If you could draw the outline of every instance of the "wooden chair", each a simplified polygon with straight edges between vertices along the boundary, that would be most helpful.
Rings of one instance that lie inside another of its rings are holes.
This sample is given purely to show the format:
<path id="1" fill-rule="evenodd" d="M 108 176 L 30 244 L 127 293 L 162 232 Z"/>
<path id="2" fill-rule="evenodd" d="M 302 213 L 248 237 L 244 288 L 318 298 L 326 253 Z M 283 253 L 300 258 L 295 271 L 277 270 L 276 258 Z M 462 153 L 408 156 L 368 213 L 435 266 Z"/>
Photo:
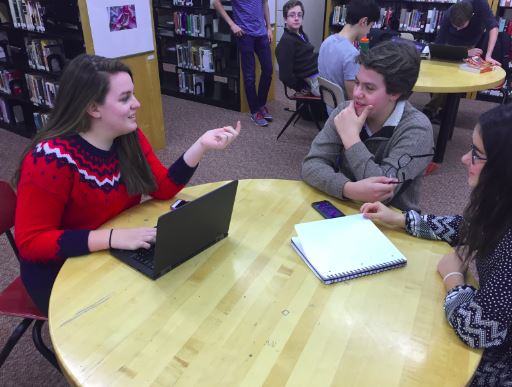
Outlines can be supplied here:
<path id="1" fill-rule="evenodd" d="M 0 293 L 0 315 L 23 318 L 6 342 L 0 353 L 0 368 L 2 366 L 16 344 L 34 320 L 35 322 L 32 329 L 32 337 L 35 346 L 42 355 L 61 373 L 54 353 L 43 343 L 41 329 L 47 317 L 39 311 L 28 294 L 19 276 L 14 280 Z M 16 195 L 8 183 L 0 180 L 0 235 L 5 233 L 15 255 L 19 259 L 18 253 L 13 236 L 10 230 L 14 224 L 16 201 Z"/>
<path id="2" fill-rule="evenodd" d="M 323 128 L 322 127 L 312 108 L 312 104 L 321 102 L 321 97 L 319 97 L 309 93 L 307 94 L 296 92 L 292 95 L 289 94 L 289 91 L 286 85 L 284 85 L 285 95 L 289 100 L 296 102 L 296 110 L 292 110 L 288 108 L 284 109 L 293 113 L 280 132 L 277 137 L 277 141 L 293 121 L 293 126 L 301 118 L 300 114 L 306 111 L 309 113 L 319 131 Z"/>

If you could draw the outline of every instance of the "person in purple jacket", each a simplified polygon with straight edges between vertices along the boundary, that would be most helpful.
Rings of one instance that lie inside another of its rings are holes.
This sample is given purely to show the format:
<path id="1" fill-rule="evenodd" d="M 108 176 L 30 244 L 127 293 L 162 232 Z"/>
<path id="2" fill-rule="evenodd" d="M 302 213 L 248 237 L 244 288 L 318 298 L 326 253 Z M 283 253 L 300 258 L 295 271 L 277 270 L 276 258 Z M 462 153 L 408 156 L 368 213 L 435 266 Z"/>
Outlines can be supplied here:
<path id="1" fill-rule="evenodd" d="M 273 32 L 270 24 L 268 0 L 232 0 L 233 14 L 233 20 L 226 12 L 220 0 L 214 0 L 213 4 L 215 8 L 229 26 L 237 40 L 240 51 L 242 70 L 246 95 L 250 110 L 252 119 L 258 126 L 267 126 L 272 117 L 267 108 L 266 104 L 272 78 L 272 64 L 271 47 Z M 261 65 L 261 74 L 257 92 L 256 89 L 255 52 Z"/>

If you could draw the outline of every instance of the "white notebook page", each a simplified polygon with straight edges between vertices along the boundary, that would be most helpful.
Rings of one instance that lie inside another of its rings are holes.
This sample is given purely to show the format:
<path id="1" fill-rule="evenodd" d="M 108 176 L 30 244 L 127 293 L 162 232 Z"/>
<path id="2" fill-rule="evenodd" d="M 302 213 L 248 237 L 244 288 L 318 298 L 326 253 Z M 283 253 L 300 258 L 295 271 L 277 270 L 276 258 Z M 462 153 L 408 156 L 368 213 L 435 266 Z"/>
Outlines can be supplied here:
<path id="1" fill-rule="evenodd" d="M 406 259 L 384 234 L 375 226 L 371 220 L 366 219 L 360 214 L 299 224 L 295 226 L 300 242 L 309 261 L 323 276 L 335 275 L 377 266 L 399 260 Z"/>

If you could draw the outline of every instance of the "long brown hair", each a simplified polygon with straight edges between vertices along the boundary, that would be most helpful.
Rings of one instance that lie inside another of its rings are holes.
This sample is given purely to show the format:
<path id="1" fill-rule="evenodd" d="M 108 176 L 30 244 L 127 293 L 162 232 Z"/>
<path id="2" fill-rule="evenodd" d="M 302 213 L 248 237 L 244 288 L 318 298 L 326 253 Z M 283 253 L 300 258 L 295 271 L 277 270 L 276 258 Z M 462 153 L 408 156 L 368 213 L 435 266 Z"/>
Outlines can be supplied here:
<path id="1" fill-rule="evenodd" d="M 92 102 L 102 105 L 110 88 L 110 75 L 122 72 L 128 73 L 133 80 L 130 68 L 119 60 L 90 55 L 82 54 L 73 59 L 67 66 L 61 78 L 59 90 L 56 97 L 55 106 L 44 129 L 36 135 L 31 143 L 23 153 L 17 170 L 13 178 L 13 185 L 16 186 L 19 181 L 22 162 L 26 155 L 40 142 L 57 137 L 66 137 L 87 132 L 90 128 L 90 117 L 86 111 Z M 113 142 L 118 156 L 121 175 L 121 180 L 125 185 L 129 194 L 147 194 L 156 190 L 156 183 L 155 178 L 142 152 L 137 133 L 134 132 L 117 137 Z"/>

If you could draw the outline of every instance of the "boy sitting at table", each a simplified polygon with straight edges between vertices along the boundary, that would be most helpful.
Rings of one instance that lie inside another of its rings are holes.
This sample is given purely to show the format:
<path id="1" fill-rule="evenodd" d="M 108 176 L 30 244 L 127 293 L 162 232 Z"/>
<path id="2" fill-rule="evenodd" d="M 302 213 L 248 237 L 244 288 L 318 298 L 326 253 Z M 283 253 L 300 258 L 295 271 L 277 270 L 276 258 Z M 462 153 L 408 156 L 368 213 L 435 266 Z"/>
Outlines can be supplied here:
<path id="1" fill-rule="evenodd" d="M 357 59 L 360 66 L 355 82 L 353 101 L 347 101 L 341 104 L 333 111 L 321 132 L 316 136 L 302 166 L 302 177 L 309 184 L 334 197 L 362 201 L 383 201 L 401 209 L 419 209 L 419 194 L 421 177 L 433 154 L 434 146 L 432 126 L 426 116 L 411 105 L 407 100 L 418 77 L 420 65 L 420 57 L 414 46 L 408 43 L 396 43 L 387 41 L 375 46 L 365 53 L 361 53 Z"/>

